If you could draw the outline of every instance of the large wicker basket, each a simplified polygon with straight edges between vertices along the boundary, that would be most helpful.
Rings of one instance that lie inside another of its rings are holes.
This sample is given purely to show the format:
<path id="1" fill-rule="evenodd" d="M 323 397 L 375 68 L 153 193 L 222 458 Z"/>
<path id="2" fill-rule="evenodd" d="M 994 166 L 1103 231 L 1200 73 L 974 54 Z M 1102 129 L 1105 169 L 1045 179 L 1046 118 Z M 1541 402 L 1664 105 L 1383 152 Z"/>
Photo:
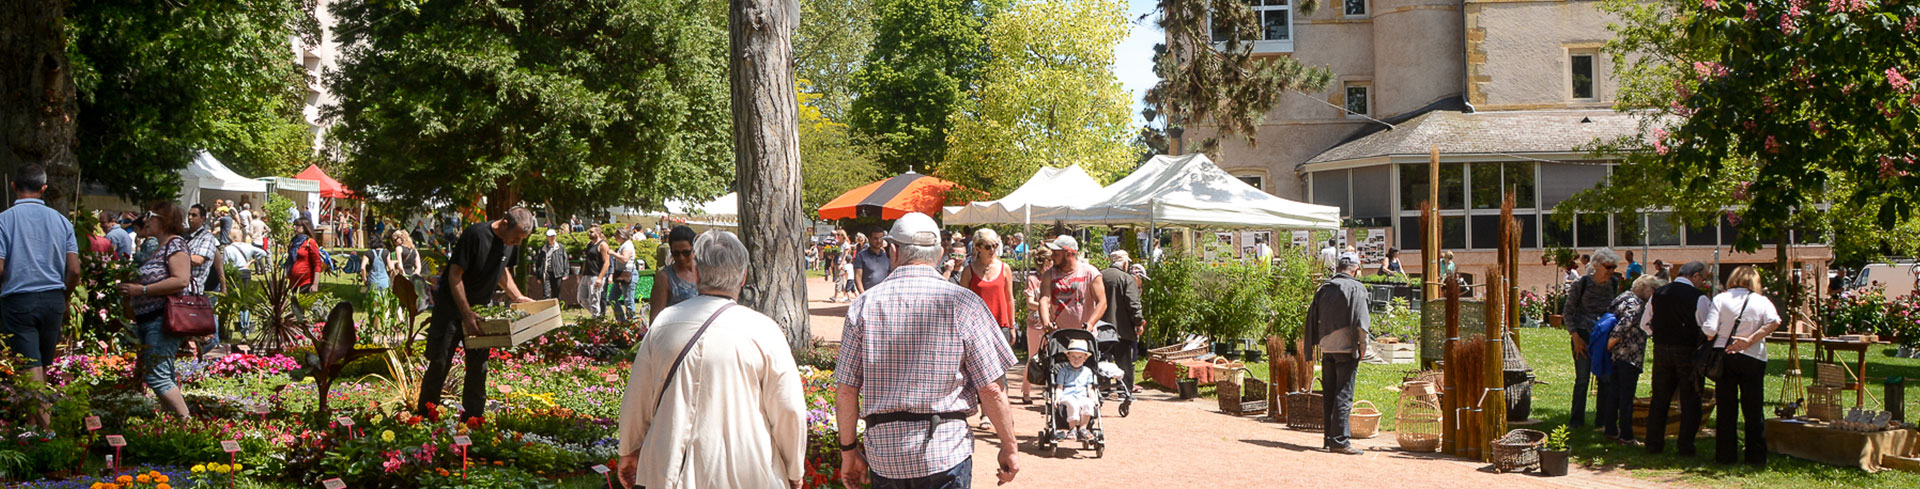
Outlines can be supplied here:
<path id="1" fill-rule="evenodd" d="M 1832 386 L 1816 385 L 1807 387 L 1808 398 L 1807 407 L 1807 416 L 1811 418 L 1829 421 L 1839 420 L 1843 418 L 1841 396 L 1842 388 Z"/>
<path id="2" fill-rule="evenodd" d="M 1208 352 L 1209 348 L 1205 346 L 1192 349 L 1181 349 L 1181 345 L 1173 345 L 1164 347 L 1151 349 L 1149 350 L 1149 358 L 1168 362 L 1196 358 Z"/>
<path id="3" fill-rule="evenodd" d="M 1402 450 L 1414 452 L 1433 452 L 1438 450 L 1441 440 L 1441 416 L 1439 404 L 1417 397 L 1403 396 L 1399 404 L 1396 415 L 1396 433 L 1398 443 Z"/>
<path id="4" fill-rule="evenodd" d="M 1291 392 L 1286 394 L 1286 423 L 1291 428 L 1303 430 L 1315 431 L 1324 430 L 1324 397 L 1322 392 Z"/>
<path id="5" fill-rule="evenodd" d="M 1538 470 L 1540 461 L 1538 448 L 1547 435 L 1541 431 L 1525 429 L 1515 429 L 1493 442 L 1491 450 L 1495 470 L 1499 472 L 1518 472 L 1524 470 Z"/>
<path id="6" fill-rule="evenodd" d="M 1364 439 L 1370 439 L 1376 435 L 1380 419 L 1383 414 L 1374 404 L 1366 400 L 1359 400 L 1354 403 L 1350 413 L 1350 432 L 1351 438 Z"/>
<path id="7" fill-rule="evenodd" d="M 1219 405 L 1222 411 L 1234 415 L 1264 414 L 1268 408 L 1267 391 L 1267 383 L 1251 376 L 1245 368 L 1236 368 L 1229 374 L 1219 376 L 1215 383 Z"/>

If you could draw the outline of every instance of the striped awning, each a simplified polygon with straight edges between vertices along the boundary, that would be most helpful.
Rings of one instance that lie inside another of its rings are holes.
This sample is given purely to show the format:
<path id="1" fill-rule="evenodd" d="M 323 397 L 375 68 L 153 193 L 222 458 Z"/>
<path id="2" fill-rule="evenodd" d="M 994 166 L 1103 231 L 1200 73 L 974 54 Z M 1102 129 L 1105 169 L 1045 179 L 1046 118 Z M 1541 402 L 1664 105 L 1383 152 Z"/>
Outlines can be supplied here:
<path id="1" fill-rule="evenodd" d="M 946 200 L 946 194 L 956 185 L 952 182 L 920 174 L 910 172 L 851 190 L 834 199 L 819 209 L 821 219 L 842 219 L 864 217 L 875 217 L 888 220 L 897 219 L 908 213 L 919 212 L 938 217 Z"/>

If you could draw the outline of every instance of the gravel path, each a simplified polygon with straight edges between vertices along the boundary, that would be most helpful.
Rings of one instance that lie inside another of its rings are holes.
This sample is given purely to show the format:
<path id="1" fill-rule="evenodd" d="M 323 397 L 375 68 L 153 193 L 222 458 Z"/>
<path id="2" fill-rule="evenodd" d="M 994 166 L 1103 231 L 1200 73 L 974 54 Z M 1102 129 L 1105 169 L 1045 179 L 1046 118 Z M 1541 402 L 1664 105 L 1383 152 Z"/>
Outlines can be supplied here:
<path id="1" fill-rule="evenodd" d="M 1595 472 L 1575 467 L 1568 477 L 1549 478 L 1528 474 L 1496 474 L 1484 463 L 1437 455 L 1398 452 L 1392 433 L 1383 433 L 1373 439 L 1354 441 L 1368 453 L 1357 456 L 1335 455 L 1321 450 L 1321 434 L 1287 429 L 1283 424 L 1223 414 L 1212 400 L 1180 401 L 1169 393 L 1147 389 L 1135 403 L 1128 418 L 1117 416 L 1117 402 L 1108 402 L 1103 410 L 1108 444 L 1103 458 L 1094 458 L 1094 452 L 1076 450 L 1078 443 L 1069 443 L 1059 459 L 1033 446 L 1033 439 L 1043 424 L 1041 405 L 1022 405 L 1015 397 L 1015 433 L 1021 444 L 1020 473 L 1011 487 L 1079 489 L 1183 487 L 1216 488 L 1323 487 L 1366 489 L 1429 488 L 1659 488 L 1667 485 L 1614 473 Z M 817 279 L 808 284 L 813 335 L 830 342 L 838 342 L 846 305 L 824 301 L 832 292 Z M 989 432 L 975 429 L 974 487 L 993 487 L 999 441 Z M 1018 393 L 1020 381 L 1016 372 L 1011 391 Z"/>

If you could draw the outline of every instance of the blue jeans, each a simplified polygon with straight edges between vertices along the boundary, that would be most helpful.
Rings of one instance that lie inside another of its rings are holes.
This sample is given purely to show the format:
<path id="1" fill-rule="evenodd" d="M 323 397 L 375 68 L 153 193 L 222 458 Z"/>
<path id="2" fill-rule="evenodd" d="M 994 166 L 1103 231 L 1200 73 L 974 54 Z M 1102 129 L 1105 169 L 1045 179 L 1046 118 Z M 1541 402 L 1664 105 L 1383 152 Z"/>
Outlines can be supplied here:
<path id="1" fill-rule="evenodd" d="M 164 394 L 177 388 L 175 381 L 176 371 L 174 359 L 182 342 L 182 338 L 166 334 L 163 329 L 165 315 L 163 310 L 149 320 L 140 321 L 136 327 L 145 348 L 142 356 L 146 365 L 143 379 L 148 387 L 152 389 L 156 395 Z"/>
<path id="2" fill-rule="evenodd" d="M 1633 406 L 1638 382 L 1642 368 L 1638 365 L 1616 361 L 1611 381 L 1612 387 L 1610 404 L 1603 399 L 1603 410 L 1611 408 L 1615 414 L 1609 419 L 1613 423 L 1601 422 L 1604 433 L 1610 436 L 1617 436 L 1623 439 L 1632 440 L 1636 438 L 1632 429 L 1635 414 Z"/>
<path id="3" fill-rule="evenodd" d="M 622 322 L 628 321 L 635 316 L 634 305 L 633 281 L 623 282 L 616 280 L 612 282 L 608 303 L 612 306 L 617 319 Z"/>
<path id="4" fill-rule="evenodd" d="M 28 359 L 27 368 L 42 367 L 54 361 L 66 319 L 67 298 L 63 290 L 41 292 L 21 293 L 0 297 L 0 339 L 4 339 L 5 345 L 14 352 Z"/>
<path id="5" fill-rule="evenodd" d="M 872 483 L 872 489 L 967 489 L 971 487 L 971 460 L 970 458 L 949 469 L 925 476 L 908 479 L 888 479 L 870 471 L 869 477 Z"/>
<path id="6" fill-rule="evenodd" d="M 1569 427 L 1577 428 L 1586 426 L 1586 409 L 1589 390 L 1589 384 L 1592 379 L 1590 372 L 1591 358 L 1583 354 L 1585 352 L 1572 353 L 1575 370 L 1575 375 Z M 1585 338 L 1592 336 L 1590 331 L 1578 330 L 1569 330 L 1575 335 Z"/>

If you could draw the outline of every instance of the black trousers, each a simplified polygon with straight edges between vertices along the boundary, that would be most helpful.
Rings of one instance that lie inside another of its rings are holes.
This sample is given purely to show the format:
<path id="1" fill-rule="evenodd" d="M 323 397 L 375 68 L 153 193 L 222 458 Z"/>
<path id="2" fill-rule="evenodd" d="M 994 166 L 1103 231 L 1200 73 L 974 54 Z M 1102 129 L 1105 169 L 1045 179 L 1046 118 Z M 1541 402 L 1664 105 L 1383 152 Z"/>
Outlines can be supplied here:
<path id="1" fill-rule="evenodd" d="M 1123 372 L 1123 383 L 1129 391 L 1135 384 L 1134 366 L 1137 356 L 1136 351 L 1137 339 L 1121 337 L 1111 348 L 1115 364 L 1120 367 Z"/>
<path id="2" fill-rule="evenodd" d="M 1720 463 L 1731 464 L 1740 461 L 1735 433 L 1744 421 L 1744 441 L 1744 458 L 1747 463 L 1766 464 L 1767 450 L 1764 432 L 1763 393 L 1767 362 L 1741 354 L 1729 354 L 1724 363 L 1723 374 L 1716 382 L 1717 415 L 1716 424 L 1716 458 Z"/>
<path id="3" fill-rule="evenodd" d="M 1640 366 L 1616 361 L 1607 389 L 1609 398 L 1603 398 L 1601 403 L 1602 415 L 1611 412 L 1601 423 L 1604 433 L 1609 436 L 1616 436 L 1628 440 L 1636 439 L 1632 430 L 1634 415 L 1633 402 L 1635 398 L 1637 383 L 1642 370 Z"/>
<path id="4" fill-rule="evenodd" d="M 1688 456 L 1695 454 L 1701 409 L 1701 380 L 1694 377 L 1692 361 L 1693 348 L 1660 348 L 1656 347 L 1652 370 L 1652 398 L 1647 424 L 1648 428 L 1645 446 L 1648 453 L 1662 453 L 1665 447 L 1668 412 L 1678 396 L 1681 414 L 1680 427 L 1676 442 L 1679 455 Z"/>
<path id="5" fill-rule="evenodd" d="M 1322 379 L 1324 419 L 1323 439 L 1325 448 L 1343 448 L 1350 447 L 1350 417 L 1357 374 L 1358 358 L 1350 353 L 1345 354 L 1324 354 L 1322 358 Z"/>
<path id="6" fill-rule="evenodd" d="M 541 280 L 543 295 L 542 299 L 556 299 L 561 297 L 562 283 L 565 277 L 546 277 Z"/>
<path id="7" fill-rule="evenodd" d="M 442 394 L 451 365 L 452 356 L 461 349 L 464 342 L 465 332 L 459 321 L 459 314 L 435 308 L 427 331 L 426 356 L 428 360 L 427 368 L 422 378 L 419 409 L 423 409 L 428 405 L 441 405 Z M 490 349 L 466 349 L 465 354 L 465 375 L 462 400 L 463 418 L 485 418 L 487 365 Z"/>

